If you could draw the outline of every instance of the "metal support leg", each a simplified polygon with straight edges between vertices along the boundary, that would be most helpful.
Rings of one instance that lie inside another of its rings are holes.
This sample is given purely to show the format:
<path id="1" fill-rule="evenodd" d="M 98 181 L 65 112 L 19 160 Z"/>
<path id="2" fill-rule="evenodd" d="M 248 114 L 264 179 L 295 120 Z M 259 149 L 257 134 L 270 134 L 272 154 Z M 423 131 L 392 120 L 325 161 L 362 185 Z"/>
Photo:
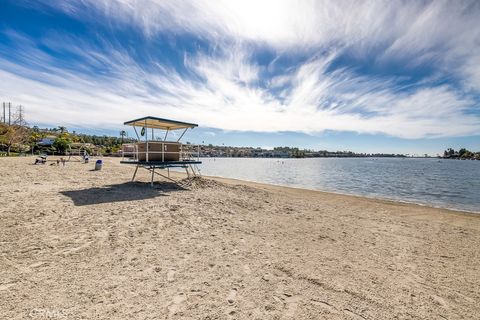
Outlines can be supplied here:
<path id="1" fill-rule="evenodd" d="M 153 168 L 150 170 L 152 170 L 151 181 L 151 186 L 153 187 L 154 176 L 155 172 L 154 173 L 155 167 L 151 167 Z"/>
<path id="2" fill-rule="evenodd" d="M 136 175 L 139 165 L 137 165 L 132 178 L 132 182 L 133 182 L 136 176 Z"/>
<path id="3" fill-rule="evenodd" d="M 195 178 L 196 177 L 196 173 L 192 165 L 189 165 L 190 168 L 192 172 L 193 177 Z"/>
<path id="4" fill-rule="evenodd" d="M 149 170 L 153 173 L 162 177 L 178 185 L 179 187 L 180 185 L 179 181 L 177 181 L 165 175 L 161 174 L 157 172 L 155 172 L 151 169 L 149 167 L 148 171 Z"/>
<path id="5" fill-rule="evenodd" d="M 196 164 L 193 165 L 194 170 L 195 168 L 196 176 L 201 177 L 201 173 L 200 170 Z"/>

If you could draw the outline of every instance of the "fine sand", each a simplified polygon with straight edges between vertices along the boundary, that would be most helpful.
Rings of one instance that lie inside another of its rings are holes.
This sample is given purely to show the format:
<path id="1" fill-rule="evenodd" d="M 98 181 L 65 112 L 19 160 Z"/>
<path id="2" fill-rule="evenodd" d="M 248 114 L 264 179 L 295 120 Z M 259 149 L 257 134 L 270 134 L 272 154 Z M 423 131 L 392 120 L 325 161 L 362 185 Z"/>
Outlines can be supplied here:
<path id="1" fill-rule="evenodd" d="M 134 167 L 119 164 L 118 159 L 106 159 L 102 171 L 93 171 L 94 163 L 70 162 L 66 166 L 32 165 L 34 158 L 0 158 L 0 319 L 272 319 L 480 319 L 480 215 L 469 214 L 400 203 L 221 179 L 205 178 L 193 181 L 184 191 L 164 182 L 151 188 L 147 182 L 149 177 L 145 170 L 139 171 L 139 182 L 130 183 Z"/>

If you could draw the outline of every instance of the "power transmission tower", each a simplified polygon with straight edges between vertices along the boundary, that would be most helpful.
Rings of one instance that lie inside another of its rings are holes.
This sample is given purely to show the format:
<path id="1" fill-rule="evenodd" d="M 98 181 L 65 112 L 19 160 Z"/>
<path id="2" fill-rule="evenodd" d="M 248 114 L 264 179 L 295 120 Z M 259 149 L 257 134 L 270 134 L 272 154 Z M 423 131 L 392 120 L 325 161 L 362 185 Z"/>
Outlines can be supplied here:
<path id="1" fill-rule="evenodd" d="M 25 124 L 24 113 L 24 109 L 22 105 L 19 105 L 17 108 L 17 117 L 16 122 L 19 122 L 16 124 L 23 125 Z"/>
<path id="2" fill-rule="evenodd" d="M 9 126 L 13 123 L 14 124 L 25 125 L 26 123 L 24 115 L 24 106 L 20 105 L 13 111 L 14 113 L 12 114 L 12 103 L 10 102 L 2 102 L 3 112 L 3 116 L 0 117 L 0 123 L 3 122 L 4 124 L 8 124 Z M 8 119 L 7 121 L 7 117 L 8 115 Z"/>

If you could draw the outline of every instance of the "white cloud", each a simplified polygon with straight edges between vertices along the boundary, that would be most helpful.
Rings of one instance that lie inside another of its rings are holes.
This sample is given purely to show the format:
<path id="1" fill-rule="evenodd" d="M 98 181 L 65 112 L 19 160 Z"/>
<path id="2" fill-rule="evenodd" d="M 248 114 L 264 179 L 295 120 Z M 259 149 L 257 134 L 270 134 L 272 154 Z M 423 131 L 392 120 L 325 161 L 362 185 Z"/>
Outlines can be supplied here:
<path id="1" fill-rule="evenodd" d="M 413 68 L 422 64 L 436 62 L 436 67 L 443 72 L 465 78 L 469 87 L 479 92 L 478 73 L 475 67 L 479 59 L 480 28 L 478 22 L 480 7 L 478 1 L 365 1 L 265 0 L 243 0 L 239 1 L 223 0 L 214 1 L 206 0 L 189 1 L 185 0 L 73 0 L 50 1 L 42 2 L 48 7 L 54 7 L 80 19 L 90 20 L 93 10 L 112 23 L 120 23 L 137 26 L 150 38 L 160 32 L 179 34 L 191 34 L 222 44 L 226 41 L 250 42 L 269 46 L 281 52 L 300 51 L 316 52 L 320 48 L 334 48 L 348 50 L 349 54 L 359 58 L 377 56 L 378 65 L 397 59 L 407 68 Z"/>
<path id="2" fill-rule="evenodd" d="M 85 8 L 95 8 L 110 19 L 120 21 L 128 24 L 135 23 L 150 35 L 165 30 L 203 35 L 212 38 L 224 36 L 264 42 L 280 47 L 301 45 L 310 46 L 326 45 L 339 41 L 345 45 L 364 43 L 374 44 L 385 41 L 399 45 L 403 43 L 414 44 L 422 50 L 431 44 L 445 41 L 453 42 L 467 30 L 474 34 L 479 6 L 475 1 L 444 1 L 410 2 L 394 1 L 388 2 L 374 1 L 265 0 L 261 1 L 251 0 L 234 1 L 226 0 L 211 1 L 207 0 L 188 1 L 184 0 L 82 0 L 46 1 L 49 6 L 64 8 L 66 12 L 76 16 L 84 17 L 90 14 Z"/>
<path id="3" fill-rule="evenodd" d="M 0 86 L 0 94 L 26 106 L 30 116 L 36 122 L 76 126 L 117 128 L 127 119 L 147 115 L 157 115 L 197 122 L 202 126 L 230 130 L 274 132 L 281 131 L 300 131 L 310 133 L 333 130 L 386 134 L 406 138 L 415 138 L 480 134 L 480 118 L 467 110 L 478 110 L 478 101 L 470 97 L 469 90 L 480 91 L 479 46 L 480 29 L 476 21 L 480 10 L 475 2 L 455 2 L 311 1 L 130 1 L 85 0 L 47 3 L 81 19 L 88 19 L 90 12 L 85 8 L 93 8 L 112 21 L 137 26 L 150 38 L 161 32 L 194 34 L 216 44 L 214 52 L 185 54 L 184 66 L 202 81 L 183 75 L 160 61 L 153 61 L 148 68 L 142 67 L 125 51 L 106 42 L 100 49 L 77 39 L 55 35 L 39 40 L 48 47 L 70 52 L 80 57 L 72 70 L 60 67 L 30 40 L 14 34 L 23 48 L 16 64 L 0 57 L 0 73 L 5 85 Z M 435 86 L 426 83 L 407 90 L 397 84 L 397 78 L 360 75 L 351 69 L 328 70 L 335 58 L 346 52 L 358 59 L 377 56 L 376 65 L 381 65 L 393 60 L 403 62 L 406 68 L 414 68 L 432 60 L 437 62 L 437 77 L 452 73 L 461 79 L 462 89 L 446 85 Z M 255 48 L 263 46 L 272 49 L 280 56 L 301 52 L 312 58 L 264 81 L 263 74 L 275 68 L 274 62 L 262 67 L 251 56 Z M 107 69 L 106 73 L 91 74 L 91 68 Z"/>
<path id="4" fill-rule="evenodd" d="M 388 82 L 357 75 L 349 70 L 337 70 L 331 74 L 326 71 L 335 54 L 319 58 L 301 66 L 288 75 L 282 76 L 290 85 L 285 88 L 281 100 L 267 88 L 262 89 L 255 84 L 259 70 L 255 64 L 251 64 L 247 53 L 240 47 L 233 54 L 229 52 L 215 59 L 204 54 L 186 59 L 186 66 L 202 80 L 196 81 L 183 77 L 174 70 L 163 67 L 146 71 L 129 59 L 128 55 L 120 52 L 90 53 L 108 65 L 111 75 L 101 76 L 70 72 L 50 66 L 48 72 L 41 74 L 32 70 L 0 60 L 0 69 L 9 70 L 0 72 L 5 85 L 0 88 L 0 94 L 26 106 L 30 117 L 37 122 L 74 126 L 118 128 L 125 120 L 145 115 L 158 115 L 196 122 L 203 126 L 228 130 L 269 132 L 286 131 L 298 131 L 312 133 L 327 130 L 355 131 L 365 133 L 382 133 L 407 138 L 479 134 L 480 120 L 463 112 L 473 104 L 470 100 L 463 98 L 447 86 L 424 88 L 411 92 L 397 92 L 395 86 Z M 40 56 L 35 63 L 48 65 L 47 60 Z"/>

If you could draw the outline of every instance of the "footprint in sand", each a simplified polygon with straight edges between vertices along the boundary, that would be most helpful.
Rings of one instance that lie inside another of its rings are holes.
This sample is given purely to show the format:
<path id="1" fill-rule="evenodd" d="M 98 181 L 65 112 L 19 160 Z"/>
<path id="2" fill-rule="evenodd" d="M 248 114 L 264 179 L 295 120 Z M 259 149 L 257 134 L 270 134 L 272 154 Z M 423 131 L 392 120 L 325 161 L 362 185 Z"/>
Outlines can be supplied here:
<path id="1" fill-rule="evenodd" d="M 41 261 L 42 262 L 37 262 L 29 265 L 28 268 L 38 268 L 48 264 L 47 262 Z"/>
<path id="2" fill-rule="evenodd" d="M 337 311 L 335 307 L 326 301 L 324 301 L 316 299 L 311 299 L 311 303 L 315 305 L 319 306 L 327 310 L 328 312 L 333 313 L 337 313 Z"/>
<path id="3" fill-rule="evenodd" d="M 167 274 L 167 281 L 169 282 L 173 282 L 175 279 L 175 272 L 176 274 L 175 270 L 171 269 L 173 270 L 169 270 Z"/>
<path id="4" fill-rule="evenodd" d="M 71 254 L 75 254 L 92 245 L 93 241 L 87 241 L 79 246 L 70 248 L 64 249 L 53 254 L 56 255 L 62 255 L 67 256 Z"/>
<path id="5" fill-rule="evenodd" d="M 251 274 L 251 270 L 249 266 L 249 264 L 248 266 L 247 264 L 243 266 L 244 271 L 247 275 Z"/>
<path id="6" fill-rule="evenodd" d="M 444 308 L 448 308 L 448 305 L 446 301 L 441 297 L 436 295 L 432 295 L 431 297 L 434 302 L 438 305 Z"/>
<path id="7" fill-rule="evenodd" d="M 236 300 L 237 293 L 237 289 L 235 288 L 233 288 L 229 293 L 227 297 L 227 302 L 230 304 L 234 304 Z"/>
<path id="8" fill-rule="evenodd" d="M 11 287 L 15 285 L 15 283 L 14 282 L 10 282 L 12 283 L 0 284 L 0 291 L 8 290 Z"/>
<path id="9" fill-rule="evenodd" d="M 285 316 L 290 318 L 294 317 L 295 314 L 299 304 L 302 298 L 299 296 L 290 296 L 285 299 L 286 307 Z"/>
<path id="10" fill-rule="evenodd" d="M 31 264 L 27 267 L 25 271 L 28 272 L 36 272 L 42 267 L 48 265 L 48 263 L 46 262 L 38 262 Z"/>
<path id="11" fill-rule="evenodd" d="M 169 312 L 169 316 L 172 317 L 178 310 L 181 304 L 186 301 L 187 297 L 183 294 L 185 293 L 179 293 L 174 297 L 168 307 Z"/>
<path id="12" fill-rule="evenodd" d="M 344 313 L 348 315 L 354 319 L 360 320 L 365 319 L 367 319 L 361 315 L 356 313 L 349 309 L 343 309 Z"/>

